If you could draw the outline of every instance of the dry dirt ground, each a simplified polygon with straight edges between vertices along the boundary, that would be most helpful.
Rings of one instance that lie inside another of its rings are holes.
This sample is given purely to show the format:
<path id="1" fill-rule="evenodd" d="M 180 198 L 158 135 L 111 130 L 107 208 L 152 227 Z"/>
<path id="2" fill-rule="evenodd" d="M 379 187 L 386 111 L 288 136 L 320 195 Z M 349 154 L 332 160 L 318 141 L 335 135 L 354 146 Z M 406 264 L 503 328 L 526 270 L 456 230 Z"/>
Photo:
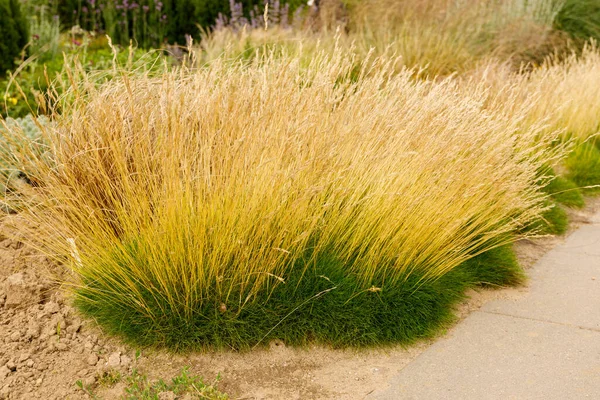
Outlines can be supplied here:
<path id="1" fill-rule="evenodd" d="M 424 350 L 431 343 L 426 341 L 406 349 L 401 347 L 360 351 L 342 351 L 319 347 L 301 349 L 289 348 L 281 343 L 271 343 L 269 348 L 243 353 L 226 352 L 205 354 L 173 355 L 158 351 L 143 350 L 136 361 L 136 350 L 104 335 L 91 321 L 83 321 L 68 304 L 59 286 L 50 279 L 54 267 L 46 259 L 16 240 L 4 237 L 0 225 L 0 399 L 83 399 L 92 398 L 75 384 L 79 380 L 93 388 L 100 399 L 116 399 L 124 395 L 125 383 L 120 382 L 111 387 L 100 385 L 99 378 L 108 371 L 119 371 L 126 376 L 134 368 L 154 379 L 162 378 L 168 380 L 187 366 L 191 373 L 205 377 L 209 383 L 219 374 L 223 377 L 217 387 L 235 399 L 360 399 L 382 385 Z M 461 318 L 491 299 L 521 296 L 527 287 L 471 291 L 469 299 L 456 310 Z M 562 239 L 553 237 L 521 241 L 516 247 L 521 262 L 527 268 Z M 571 211 L 572 230 L 586 222 L 589 216 L 600 208 L 600 199 L 594 199 L 584 211 Z"/>

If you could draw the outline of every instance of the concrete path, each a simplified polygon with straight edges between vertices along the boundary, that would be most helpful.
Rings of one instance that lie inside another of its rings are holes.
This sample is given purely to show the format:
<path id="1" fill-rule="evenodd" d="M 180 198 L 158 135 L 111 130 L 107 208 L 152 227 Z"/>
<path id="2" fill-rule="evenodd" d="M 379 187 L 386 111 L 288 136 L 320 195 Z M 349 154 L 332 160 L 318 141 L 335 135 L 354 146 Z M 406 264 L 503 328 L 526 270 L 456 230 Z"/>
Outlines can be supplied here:
<path id="1" fill-rule="evenodd" d="M 488 303 L 465 319 L 445 338 L 435 343 L 391 380 L 388 386 L 368 396 L 368 400 L 442 399 L 600 399 L 600 214 L 596 214 L 591 225 L 584 226 L 569 236 L 566 241 L 545 255 L 530 271 L 530 288 L 527 294 L 517 300 L 499 300 Z"/>

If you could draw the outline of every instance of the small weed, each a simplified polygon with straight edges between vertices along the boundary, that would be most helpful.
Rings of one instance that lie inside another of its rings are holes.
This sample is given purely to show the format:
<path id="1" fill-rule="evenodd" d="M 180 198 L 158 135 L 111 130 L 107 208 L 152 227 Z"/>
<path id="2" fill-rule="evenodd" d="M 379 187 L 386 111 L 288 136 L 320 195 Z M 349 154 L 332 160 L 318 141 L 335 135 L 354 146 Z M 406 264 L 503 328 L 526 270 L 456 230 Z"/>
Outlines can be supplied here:
<path id="1" fill-rule="evenodd" d="M 105 371 L 98 379 L 97 387 L 111 387 L 124 380 L 126 386 L 124 395 L 119 398 L 127 400 L 159 400 L 159 393 L 171 392 L 176 396 L 180 396 L 186 394 L 190 395 L 193 399 L 224 400 L 229 399 L 228 395 L 221 392 L 216 389 L 216 383 L 221 379 L 219 374 L 211 384 L 205 384 L 202 378 L 194 375 L 190 375 L 188 367 L 184 367 L 180 374 L 172 378 L 170 382 L 166 382 L 162 379 L 155 381 L 150 381 L 146 374 L 141 373 L 134 367 L 129 375 L 124 376 L 119 372 L 115 370 Z M 93 399 L 101 399 L 91 386 L 85 384 L 82 380 L 77 380 L 74 384 Z M 139 349 L 136 353 L 136 360 L 141 354 Z"/>
<path id="2" fill-rule="evenodd" d="M 218 391 L 215 386 L 216 382 L 221 379 L 219 375 L 212 384 L 205 384 L 202 378 L 189 374 L 189 370 L 186 366 L 177 377 L 172 378 L 170 384 L 161 379 L 154 382 L 149 381 L 147 375 L 140 373 L 134 368 L 130 376 L 126 377 L 127 384 L 125 400 L 158 400 L 160 392 L 172 392 L 176 395 L 191 394 L 194 398 L 203 399 L 216 399 L 214 400 L 228 399 L 227 395 Z"/>
<path id="3" fill-rule="evenodd" d="M 85 383 L 81 380 L 77 380 L 75 383 L 78 388 L 95 400 L 99 400 L 99 399 L 95 393 L 93 392 L 93 388 L 89 385 L 83 384 Z"/>
<path id="4" fill-rule="evenodd" d="M 98 384 L 99 386 L 110 387 L 114 386 L 116 384 L 121 381 L 122 377 L 121 373 L 119 371 L 112 369 L 113 370 L 106 371 L 101 374 L 102 375 L 98 377 Z"/>

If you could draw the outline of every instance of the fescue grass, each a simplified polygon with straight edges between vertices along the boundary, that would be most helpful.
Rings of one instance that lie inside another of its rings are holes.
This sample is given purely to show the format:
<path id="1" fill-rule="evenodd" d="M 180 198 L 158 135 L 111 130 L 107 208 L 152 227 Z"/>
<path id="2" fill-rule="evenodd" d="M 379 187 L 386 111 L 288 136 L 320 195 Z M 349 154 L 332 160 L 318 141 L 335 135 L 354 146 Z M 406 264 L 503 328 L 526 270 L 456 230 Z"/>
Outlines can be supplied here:
<path id="1" fill-rule="evenodd" d="M 535 222 L 531 228 L 541 234 L 560 235 L 566 233 L 569 225 L 568 216 L 564 208 L 560 205 L 549 200 L 546 204 L 548 208 L 542 215 L 541 219 Z"/>
<path id="2" fill-rule="evenodd" d="M 556 176 L 553 170 L 550 170 L 551 175 L 554 177 L 547 186 L 544 187 L 544 192 L 551 196 L 552 200 L 567 207 L 578 208 L 584 207 L 585 203 L 582 193 L 577 184 L 567 178 L 560 176 Z"/>
<path id="3" fill-rule="evenodd" d="M 596 194 L 600 193 L 600 149 L 592 142 L 584 142 L 577 145 L 573 151 L 569 155 L 565 162 L 568 171 L 566 176 L 582 189 L 585 194 Z"/>
<path id="4" fill-rule="evenodd" d="M 152 309 L 155 319 L 151 320 L 137 310 L 99 294 L 112 288 L 93 283 L 80 290 L 76 303 L 83 312 L 97 321 L 110 333 L 120 335 L 128 341 L 142 346 L 159 345 L 178 351 L 193 349 L 220 348 L 243 349 L 267 343 L 272 339 L 279 339 L 290 345 L 304 345 L 317 342 L 337 347 L 358 347 L 397 344 L 409 345 L 417 340 L 435 336 L 456 319 L 452 308 L 465 297 L 465 289 L 477 286 L 503 287 L 522 283 L 524 276 L 510 247 L 504 246 L 489 251 L 465 262 L 436 280 L 420 281 L 416 273 L 403 282 L 392 286 L 386 284 L 385 276 L 381 274 L 371 282 L 372 286 L 361 290 L 361 284 L 357 277 L 345 271 L 344 262 L 332 258 L 315 260 L 313 265 L 304 272 L 304 266 L 292 269 L 285 284 L 279 285 L 271 292 L 262 291 L 255 301 L 242 307 L 238 302 L 216 303 L 199 301 L 190 319 L 170 312 L 171 306 L 166 299 L 157 298 L 151 289 L 140 285 L 139 289 L 147 307 Z"/>
<path id="5" fill-rule="evenodd" d="M 406 343 L 432 335 L 452 320 L 451 306 L 462 298 L 464 289 L 475 284 L 505 285 L 522 279 L 510 251 L 498 249 L 516 239 L 512 234 L 531 225 L 545 209 L 539 169 L 559 157 L 563 148 L 549 145 L 557 139 L 542 124 L 524 123 L 529 108 L 516 109 L 517 97 L 504 99 L 514 107 L 495 106 L 486 87 L 476 85 L 458 90 L 456 80 L 416 81 L 412 71 L 399 72 L 394 59 L 378 58 L 360 63 L 338 50 L 332 55 L 317 54 L 306 66 L 302 57 L 265 55 L 257 63 L 235 65 L 219 60 L 201 68 L 166 71 L 160 76 L 125 73 L 100 87 L 77 73 L 53 124 L 41 127 L 48 149 L 42 157 L 25 146 L 15 151 L 34 186 L 18 191 L 21 228 L 34 245 L 55 257 L 72 271 L 68 282 L 78 307 L 108 330 L 139 344 L 166 346 L 177 350 L 214 347 L 247 348 L 277 337 L 292 343 L 321 342 L 338 346 Z"/>
<path id="6" fill-rule="evenodd" d="M 176 351 L 216 348 L 248 349 L 278 338 L 289 344 L 323 343 L 337 347 L 406 344 L 435 335 L 455 320 L 453 309 L 469 287 L 515 285 L 525 280 L 509 244 L 520 236 L 538 233 L 565 233 L 568 221 L 564 207 L 582 207 L 582 193 L 594 193 L 600 181 L 600 150 L 594 146 L 600 116 L 600 54 L 593 44 L 567 58 L 557 57 L 517 72 L 514 67 L 522 61 L 537 61 L 553 37 L 550 29 L 556 10 L 543 2 L 424 2 L 367 2 L 349 8 L 348 30 L 288 31 L 278 28 L 255 30 L 219 30 L 203 40 L 200 54 L 192 54 L 181 67 L 159 72 L 157 64 L 133 72 L 113 66 L 110 83 L 77 68 L 67 71 L 71 88 L 60 98 L 54 90 L 43 108 L 52 114 L 52 124 L 39 124 L 40 136 L 19 141 L 19 128 L 9 127 L 1 132 L 11 151 L 0 152 L 3 164 L 24 173 L 28 185 L 11 185 L 4 202 L 18 212 L 18 225 L 31 243 L 66 266 L 66 283 L 78 308 L 108 331 L 140 346 L 164 346 Z M 557 177 L 546 165 L 556 165 L 572 141 L 574 150 L 565 162 L 567 175 Z M 463 71 L 462 77 L 442 76 Z"/>

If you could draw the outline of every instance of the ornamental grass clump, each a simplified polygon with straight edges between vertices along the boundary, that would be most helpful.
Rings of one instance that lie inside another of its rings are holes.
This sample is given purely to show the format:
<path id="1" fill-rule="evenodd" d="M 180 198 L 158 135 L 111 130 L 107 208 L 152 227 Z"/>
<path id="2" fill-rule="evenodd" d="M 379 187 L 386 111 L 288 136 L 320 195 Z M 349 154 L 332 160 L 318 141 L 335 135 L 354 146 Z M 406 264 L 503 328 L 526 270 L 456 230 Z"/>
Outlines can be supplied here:
<path id="1" fill-rule="evenodd" d="M 100 87 L 84 76 L 72 75 L 73 85 L 52 124 L 40 125 L 49 150 L 42 157 L 22 146 L 20 160 L 34 185 L 20 192 L 18 227 L 33 244 L 61 262 L 68 271 L 65 278 L 78 308 L 108 330 L 136 343 L 182 349 L 216 347 L 246 348 L 276 337 L 293 344 L 315 341 L 340 346 L 407 342 L 434 334 L 452 318 L 451 307 L 469 285 L 514 283 L 522 277 L 507 245 L 544 210 L 539 170 L 561 151 L 548 145 L 557 136 L 538 134 L 541 127 L 520 123 L 527 114 L 526 106 L 508 117 L 500 108 L 485 108 L 487 92 L 479 86 L 459 92 L 453 79 L 436 82 L 418 81 L 408 69 L 398 74 L 394 59 L 379 58 L 359 63 L 338 51 L 332 55 L 318 54 L 306 67 L 298 57 L 275 57 L 264 53 L 259 63 L 234 65 L 218 60 L 200 68 L 183 67 L 157 75 L 123 73 Z"/>
<path id="2" fill-rule="evenodd" d="M 583 47 L 581 54 L 572 54 L 562 57 L 550 57 L 541 65 L 529 71 L 514 72 L 506 65 L 491 61 L 467 76 L 465 86 L 476 83 L 487 85 L 495 95 L 491 96 L 499 106 L 503 104 L 516 105 L 520 109 L 522 103 L 529 111 L 526 120 L 536 125 L 544 120 L 550 133 L 561 129 L 565 139 L 575 139 L 582 142 L 593 139 L 600 130 L 600 91 L 596 89 L 600 83 L 600 52 L 595 42 Z M 516 102 L 505 101 L 515 97 L 521 99 Z M 531 97 L 536 99 L 533 103 Z"/>

